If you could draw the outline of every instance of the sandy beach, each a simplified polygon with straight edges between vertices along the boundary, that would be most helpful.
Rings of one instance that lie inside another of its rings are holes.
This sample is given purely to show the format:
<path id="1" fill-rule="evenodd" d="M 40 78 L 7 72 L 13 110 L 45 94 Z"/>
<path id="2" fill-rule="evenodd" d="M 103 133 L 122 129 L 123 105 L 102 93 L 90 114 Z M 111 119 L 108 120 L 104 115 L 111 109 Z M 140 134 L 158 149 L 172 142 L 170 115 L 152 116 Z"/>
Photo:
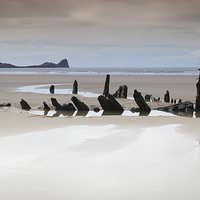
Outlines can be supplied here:
<path id="1" fill-rule="evenodd" d="M 34 114 L 20 109 L 20 99 L 26 100 L 34 111 L 42 111 L 44 101 L 54 110 L 50 100 L 52 96 L 62 103 L 71 103 L 72 94 L 61 94 L 56 91 L 62 91 L 66 89 L 72 89 L 72 85 L 75 79 L 79 82 L 79 91 L 84 93 L 88 92 L 97 95 L 102 94 L 106 76 L 99 75 L 0 75 L 0 103 L 11 103 L 12 107 L 4 107 L 0 108 L 1 129 L 0 134 L 0 179 L 0 193 L 1 199 L 15 200 L 28 199 L 53 199 L 125 199 L 158 200 L 162 199 L 171 200 L 179 199 L 186 200 L 190 199 L 195 200 L 199 198 L 200 156 L 199 146 L 200 136 L 199 118 L 175 116 L 94 116 L 86 117 L 82 116 L 52 117 Z M 110 94 L 114 93 L 120 85 L 128 85 L 128 99 L 117 99 L 126 110 L 137 106 L 132 98 L 134 88 L 143 94 L 151 94 L 156 98 L 160 97 L 163 101 L 164 93 L 169 90 L 171 98 L 179 100 L 195 102 L 196 90 L 196 76 L 142 76 L 116 75 L 111 77 L 110 84 Z M 95 107 L 101 107 L 96 97 L 88 97 L 77 94 L 77 97 L 88 105 L 91 110 Z M 168 104 L 161 102 L 149 102 L 151 108 L 163 106 Z M 55 94 L 49 94 L 49 86 L 55 83 Z"/>

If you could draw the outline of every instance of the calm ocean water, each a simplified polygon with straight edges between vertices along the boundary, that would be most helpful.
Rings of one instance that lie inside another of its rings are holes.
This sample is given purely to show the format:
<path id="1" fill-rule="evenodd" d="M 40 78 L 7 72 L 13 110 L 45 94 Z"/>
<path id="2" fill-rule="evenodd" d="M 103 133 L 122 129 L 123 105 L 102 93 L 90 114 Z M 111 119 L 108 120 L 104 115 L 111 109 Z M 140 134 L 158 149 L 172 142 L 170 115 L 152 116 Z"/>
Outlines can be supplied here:
<path id="1" fill-rule="evenodd" d="M 116 75 L 193 75 L 198 76 L 199 72 L 197 67 L 183 68 L 175 67 L 177 68 L 138 68 L 125 68 L 127 67 L 121 68 L 105 68 L 101 67 L 103 68 L 36 68 L 38 69 L 32 68 L 12 68 L 8 69 L 4 68 L 0 68 L 0 74 L 3 75 L 66 75 L 103 75 L 107 74 Z"/>

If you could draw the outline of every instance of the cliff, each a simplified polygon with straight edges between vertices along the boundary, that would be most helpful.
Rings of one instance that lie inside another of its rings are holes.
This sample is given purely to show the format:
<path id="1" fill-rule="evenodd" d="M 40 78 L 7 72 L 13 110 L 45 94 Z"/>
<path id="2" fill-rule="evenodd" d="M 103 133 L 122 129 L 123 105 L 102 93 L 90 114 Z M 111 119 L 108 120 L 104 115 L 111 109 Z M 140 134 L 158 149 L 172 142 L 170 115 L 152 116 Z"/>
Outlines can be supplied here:
<path id="1" fill-rule="evenodd" d="M 58 63 L 57 64 L 50 62 L 46 62 L 40 65 L 26 66 L 17 66 L 7 63 L 1 63 L 0 61 L 0 68 L 24 68 L 22 67 L 27 68 L 69 68 L 69 65 L 67 59 L 64 59 L 62 60 Z"/>

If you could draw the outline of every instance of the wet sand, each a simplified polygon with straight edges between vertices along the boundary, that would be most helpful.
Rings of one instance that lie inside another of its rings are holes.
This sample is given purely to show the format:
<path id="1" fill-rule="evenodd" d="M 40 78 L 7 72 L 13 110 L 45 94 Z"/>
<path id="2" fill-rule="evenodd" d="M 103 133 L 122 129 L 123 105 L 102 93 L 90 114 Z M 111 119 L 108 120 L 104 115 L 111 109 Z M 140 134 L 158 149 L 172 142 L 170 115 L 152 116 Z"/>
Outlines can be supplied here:
<path id="1" fill-rule="evenodd" d="M 60 103 L 69 103 L 72 95 L 64 94 L 38 94 L 30 92 L 16 92 L 17 88 L 25 86 L 48 84 L 62 84 L 55 87 L 63 90 L 66 86 L 69 90 L 72 85 L 64 85 L 72 82 L 76 79 L 79 83 L 79 90 L 101 94 L 104 86 L 105 76 L 42 76 L 0 76 L 0 95 L 1 103 L 11 103 L 13 107 L 0 109 L 1 128 L 0 139 L 0 175 L 1 179 L 0 188 L 1 199 L 110 199 L 159 199 L 173 200 L 178 199 L 189 199 L 196 200 L 199 196 L 200 156 L 199 149 L 200 133 L 199 118 L 193 118 L 173 116 L 110 116 L 92 117 L 72 116 L 63 118 L 39 116 L 21 110 L 19 102 L 21 98 L 25 99 L 34 110 L 43 109 L 42 102 L 46 101 L 50 105 L 50 97 L 56 97 Z M 114 93 L 120 85 L 128 84 L 129 90 L 129 97 L 132 97 L 133 90 L 136 89 L 144 94 L 149 93 L 162 99 L 166 90 L 169 90 L 172 98 L 194 101 L 196 93 L 196 76 L 111 76 L 110 92 Z M 100 106 L 95 97 L 90 98 L 76 95 L 91 108 Z M 137 106 L 132 99 L 118 101 L 127 109 Z M 153 102 L 149 105 L 153 107 L 165 105 L 164 103 Z"/>

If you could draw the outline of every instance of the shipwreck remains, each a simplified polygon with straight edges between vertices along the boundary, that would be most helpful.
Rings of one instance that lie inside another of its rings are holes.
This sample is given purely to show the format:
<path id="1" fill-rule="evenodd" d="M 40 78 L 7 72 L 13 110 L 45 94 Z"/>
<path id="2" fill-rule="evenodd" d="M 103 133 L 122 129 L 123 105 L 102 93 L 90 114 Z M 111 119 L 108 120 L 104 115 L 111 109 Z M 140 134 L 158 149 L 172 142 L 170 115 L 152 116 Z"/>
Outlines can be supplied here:
<path id="1" fill-rule="evenodd" d="M 167 90 L 164 96 L 164 102 L 169 103 L 170 101 L 170 95 L 168 90 Z"/>
<path id="2" fill-rule="evenodd" d="M 87 105 L 83 102 L 80 101 L 77 97 L 73 96 L 71 99 L 72 101 L 75 105 L 79 112 L 80 111 L 89 111 L 89 109 Z"/>
<path id="3" fill-rule="evenodd" d="M 64 104 L 63 105 L 59 104 L 57 100 L 55 99 L 57 98 L 51 98 L 52 104 L 55 108 L 55 110 L 71 111 L 75 111 L 76 109 L 73 105 L 72 103 Z"/>
<path id="4" fill-rule="evenodd" d="M 55 89 L 54 85 L 51 85 L 49 90 L 51 94 L 54 94 L 54 89 Z"/>
<path id="5" fill-rule="evenodd" d="M 128 88 L 127 85 L 125 85 L 121 86 L 123 85 L 119 86 L 118 90 L 112 95 L 116 98 L 122 98 L 127 99 Z"/>
<path id="6" fill-rule="evenodd" d="M 78 83 L 76 79 L 73 84 L 73 88 L 72 93 L 74 94 L 78 94 Z"/>
<path id="7" fill-rule="evenodd" d="M 110 76 L 111 75 L 107 74 L 105 83 L 104 88 L 103 95 L 107 97 L 109 94 L 109 88 L 110 80 Z"/>
<path id="8" fill-rule="evenodd" d="M 151 109 L 144 99 L 141 94 L 141 92 L 139 92 L 136 90 L 134 90 L 134 94 L 133 95 L 134 99 L 138 106 L 141 112 L 144 111 L 142 112 L 147 112 L 151 111 Z"/>
<path id="9" fill-rule="evenodd" d="M 30 110 L 31 108 L 27 102 L 23 99 L 21 99 L 20 104 L 22 109 L 26 110 Z"/>
<path id="10" fill-rule="evenodd" d="M 198 82 L 196 83 L 196 87 L 197 91 L 195 104 L 196 106 L 195 105 L 195 110 L 198 110 L 199 112 L 200 108 L 200 74 L 199 72 Z"/>
<path id="11" fill-rule="evenodd" d="M 122 112 L 124 111 L 123 107 L 119 104 L 113 96 L 113 95 L 108 94 L 107 97 L 106 97 L 102 95 L 99 96 L 98 99 L 99 102 L 104 111 L 118 112 Z"/>

